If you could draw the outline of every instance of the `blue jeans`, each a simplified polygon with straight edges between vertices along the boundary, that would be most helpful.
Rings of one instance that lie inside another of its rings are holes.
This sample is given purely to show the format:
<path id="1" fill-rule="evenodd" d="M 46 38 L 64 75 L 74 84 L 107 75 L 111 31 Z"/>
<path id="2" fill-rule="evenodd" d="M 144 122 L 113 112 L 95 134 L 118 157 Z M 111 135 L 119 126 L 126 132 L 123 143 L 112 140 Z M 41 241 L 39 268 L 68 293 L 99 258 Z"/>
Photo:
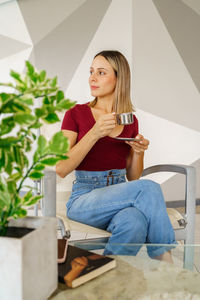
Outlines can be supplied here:
<path id="1" fill-rule="evenodd" d="M 176 244 L 174 233 L 173 229 L 166 210 L 166 207 L 160 185 L 150 180 L 135 180 L 127 182 L 125 178 L 126 169 L 119 170 L 97 171 L 75 171 L 76 179 L 73 185 L 71 196 L 67 204 L 67 214 L 70 219 L 102 229 L 112 232 L 103 254 L 115 254 L 136 255 L 141 246 L 131 247 L 125 244 L 133 243 L 134 244 Z M 170 249 L 163 246 L 157 247 L 147 247 L 147 253 L 151 257 L 159 256 Z M 113 244 L 121 244 L 117 246 Z M 170 247 L 174 249 L 174 245 Z"/>

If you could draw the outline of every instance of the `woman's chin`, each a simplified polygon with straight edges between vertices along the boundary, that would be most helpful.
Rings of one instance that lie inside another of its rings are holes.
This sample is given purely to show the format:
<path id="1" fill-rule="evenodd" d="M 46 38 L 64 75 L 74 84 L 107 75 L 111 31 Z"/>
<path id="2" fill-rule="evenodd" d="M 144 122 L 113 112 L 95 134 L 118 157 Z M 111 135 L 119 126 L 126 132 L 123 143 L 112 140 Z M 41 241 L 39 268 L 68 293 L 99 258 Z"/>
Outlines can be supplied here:
<path id="1" fill-rule="evenodd" d="M 99 93 L 97 91 L 93 91 L 92 89 L 91 94 L 92 96 L 97 97 L 99 96 Z"/>

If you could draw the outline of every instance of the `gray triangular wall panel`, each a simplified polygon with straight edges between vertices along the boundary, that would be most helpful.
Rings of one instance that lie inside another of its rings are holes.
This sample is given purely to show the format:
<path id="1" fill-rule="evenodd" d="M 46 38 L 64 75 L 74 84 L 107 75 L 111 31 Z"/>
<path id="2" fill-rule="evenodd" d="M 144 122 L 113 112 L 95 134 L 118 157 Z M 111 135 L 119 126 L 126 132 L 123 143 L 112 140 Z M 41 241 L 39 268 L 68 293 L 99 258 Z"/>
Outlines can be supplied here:
<path id="1" fill-rule="evenodd" d="M 0 35 L 0 59 L 4 58 L 17 53 L 26 49 L 30 47 L 30 45 L 26 44 L 16 40 L 10 38 L 2 35 Z"/>
<path id="2" fill-rule="evenodd" d="M 197 13 L 200 15 L 200 1 L 198 0 L 182 0 L 185 4 L 191 8 Z"/>
<path id="3" fill-rule="evenodd" d="M 53 0 L 40 0 L 28 1 L 18 0 L 18 4 L 26 24 L 28 30 L 32 40 L 34 45 L 35 44 L 47 35 L 65 19 L 72 13 L 81 5 L 87 0 L 78 0 L 74 1 L 68 0 L 61 0 L 57 1 Z"/>
<path id="4" fill-rule="evenodd" d="M 89 0 L 65 20 L 47 36 L 37 44 L 34 48 L 35 62 L 38 69 L 47 69 L 49 76 L 58 75 L 59 83 L 63 89 L 66 89 L 72 77 L 95 33 L 110 4 L 111 0 Z"/>
<path id="5" fill-rule="evenodd" d="M 199 57 L 200 51 L 200 15 L 198 14 L 192 9 L 179 0 L 153 0 L 154 3 L 170 35 L 192 78 L 200 93 L 200 61 Z"/>

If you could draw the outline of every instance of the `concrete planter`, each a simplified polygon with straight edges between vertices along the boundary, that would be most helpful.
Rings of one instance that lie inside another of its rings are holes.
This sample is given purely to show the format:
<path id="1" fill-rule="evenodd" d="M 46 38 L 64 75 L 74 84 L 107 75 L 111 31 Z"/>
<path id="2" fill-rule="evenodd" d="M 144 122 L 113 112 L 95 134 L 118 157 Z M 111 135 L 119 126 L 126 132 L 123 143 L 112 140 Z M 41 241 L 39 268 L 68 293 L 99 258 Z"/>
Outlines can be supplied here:
<path id="1" fill-rule="evenodd" d="M 36 229 L 21 238 L 0 237 L 0 299 L 11 300 L 46 300 L 57 287 L 57 237 L 56 230 L 57 226 L 57 222 L 56 218 L 40 217 L 26 217 L 26 218 L 10 221 L 9 226 L 33 228 Z"/>

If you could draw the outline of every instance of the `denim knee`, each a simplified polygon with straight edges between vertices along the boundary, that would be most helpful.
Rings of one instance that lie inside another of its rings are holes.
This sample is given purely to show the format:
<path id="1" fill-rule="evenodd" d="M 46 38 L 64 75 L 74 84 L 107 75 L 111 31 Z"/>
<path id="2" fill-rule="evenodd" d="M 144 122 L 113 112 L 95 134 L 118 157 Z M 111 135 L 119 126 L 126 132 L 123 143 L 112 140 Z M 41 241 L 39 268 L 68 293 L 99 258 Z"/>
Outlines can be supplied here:
<path id="1" fill-rule="evenodd" d="M 118 235 L 123 234 L 119 240 L 118 242 L 121 243 L 121 242 L 128 243 L 144 243 L 146 240 L 148 225 L 147 220 L 143 213 L 141 212 L 136 208 L 132 207 L 128 207 L 128 208 L 123 209 L 116 214 L 111 221 L 107 229 L 107 230 L 112 232 L 113 235 Z"/>
<path id="2" fill-rule="evenodd" d="M 166 207 L 163 195 L 161 188 L 159 184 L 151 180 L 139 180 L 140 182 L 140 187 L 139 192 L 136 198 L 134 203 L 135 207 L 144 208 L 146 209 L 144 210 L 148 210 L 150 209 L 151 211 L 156 210 L 157 212 L 159 208 L 166 208 Z"/>
<path id="3" fill-rule="evenodd" d="M 141 189 L 143 192 L 153 196 L 161 196 L 163 199 L 163 194 L 161 189 L 160 184 L 157 183 L 151 180 L 142 179 L 141 181 L 140 179 L 141 185 Z M 158 198 L 156 197 L 155 197 L 156 199 Z"/>

